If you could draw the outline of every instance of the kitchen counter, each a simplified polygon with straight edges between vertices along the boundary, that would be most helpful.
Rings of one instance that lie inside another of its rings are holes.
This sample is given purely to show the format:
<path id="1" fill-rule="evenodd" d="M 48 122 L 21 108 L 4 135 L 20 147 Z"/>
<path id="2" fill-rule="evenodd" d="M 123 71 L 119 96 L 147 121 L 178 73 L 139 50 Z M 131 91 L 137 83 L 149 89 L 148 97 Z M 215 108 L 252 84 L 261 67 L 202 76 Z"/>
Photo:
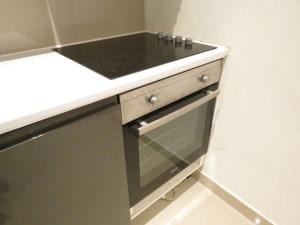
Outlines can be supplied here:
<path id="1" fill-rule="evenodd" d="M 51 52 L 43 54 L 8 61 L 0 62 L 0 82 L 1 86 L 0 91 L 0 134 L 8 132 L 13 130 L 71 110 L 127 91 L 190 69 L 225 57 L 227 53 L 227 47 L 216 46 L 217 48 L 213 50 L 159 66 L 112 80 L 110 80 L 101 75 L 55 52 Z"/>

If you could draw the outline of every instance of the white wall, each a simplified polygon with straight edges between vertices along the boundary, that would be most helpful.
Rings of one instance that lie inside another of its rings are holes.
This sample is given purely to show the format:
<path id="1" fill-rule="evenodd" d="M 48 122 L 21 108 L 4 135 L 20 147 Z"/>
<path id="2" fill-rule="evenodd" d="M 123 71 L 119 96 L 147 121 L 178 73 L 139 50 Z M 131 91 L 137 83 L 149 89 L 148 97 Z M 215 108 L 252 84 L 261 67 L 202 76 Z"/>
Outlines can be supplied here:
<path id="1" fill-rule="evenodd" d="M 255 1 L 221 0 L 146 0 L 146 26 L 147 30 L 170 32 L 213 43 L 229 46 L 230 52 L 225 67 L 222 80 L 222 94 L 219 99 L 212 142 L 209 151 L 209 155 L 204 172 L 238 196 L 244 201 L 277 224 L 284 225 L 300 225 L 299 205 L 300 199 L 300 4 L 299 0 L 267 0 Z"/>

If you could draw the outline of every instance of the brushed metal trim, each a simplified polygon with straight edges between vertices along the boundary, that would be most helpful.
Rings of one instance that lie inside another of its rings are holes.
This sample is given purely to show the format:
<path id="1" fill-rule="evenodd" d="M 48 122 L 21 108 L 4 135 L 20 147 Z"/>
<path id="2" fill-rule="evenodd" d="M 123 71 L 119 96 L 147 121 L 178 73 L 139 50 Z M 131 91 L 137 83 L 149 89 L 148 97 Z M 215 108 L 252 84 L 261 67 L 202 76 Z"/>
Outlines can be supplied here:
<path id="1" fill-rule="evenodd" d="M 205 154 L 199 159 L 197 160 L 189 166 L 172 178 L 149 195 L 146 197 L 141 201 L 132 207 L 130 209 L 131 220 L 133 219 L 141 213 L 168 192 L 197 170 L 202 166 L 203 166 L 205 158 Z"/>
<path id="2" fill-rule="evenodd" d="M 198 170 L 197 170 L 193 173 L 192 177 L 194 178 L 203 185 L 209 189 L 224 201 L 243 215 L 255 224 L 264 225 L 272 225 L 276 224 L 272 222 L 268 219 L 247 205 L 227 190 L 205 174 Z"/>
<path id="3" fill-rule="evenodd" d="M 120 94 L 120 102 L 122 103 L 136 98 L 142 95 L 147 94 L 151 91 L 163 88 L 167 86 L 172 84 L 177 83 L 185 79 L 192 77 L 196 75 L 200 75 L 203 73 L 205 73 L 211 69 L 220 67 L 222 63 L 222 60 L 218 60 L 213 62 L 188 70 L 181 73 L 175 74 L 174 75 L 169 77 L 155 82 L 142 87 L 137 88 L 133 90 Z"/>
<path id="4" fill-rule="evenodd" d="M 140 123 L 142 126 L 136 130 L 140 136 L 148 132 L 177 118 L 197 108 L 215 98 L 220 94 L 220 90 L 215 91 L 207 92 L 210 93 L 206 96 L 176 111 L 169 114 L 150 123 L 146 123 L 145 121 L 141 121 Z"/>
<path id="5" fill-rule="evenodd" d="M 216 83 L 219 82 L 221 75 L 221 59 L 208 64 L 186 71 L 164 79 L 150 84 L 125 93 L 120 94 L 120 99 L 122 115 L 122 124 L 125 124 L 147 114 L 165 106 L 182 98 Z M 158 100 L 153 104 L 149 104 L 149 97 L 156 96 Z M 204 75 L 209 76 L 209 80 L 205 83 L 201 82 L 200 77 Z"/>

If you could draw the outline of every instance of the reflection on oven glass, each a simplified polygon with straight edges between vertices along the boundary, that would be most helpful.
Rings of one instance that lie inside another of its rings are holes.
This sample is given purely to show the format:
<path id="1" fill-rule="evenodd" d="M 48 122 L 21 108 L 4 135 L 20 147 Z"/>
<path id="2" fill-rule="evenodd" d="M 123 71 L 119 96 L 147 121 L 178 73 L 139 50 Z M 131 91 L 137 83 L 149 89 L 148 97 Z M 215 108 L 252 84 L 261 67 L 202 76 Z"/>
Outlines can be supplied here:
<path id="1" fill-rule="evenodd" d="M 147 133 L 139 138 L 139 147 L 140 151 L 139 155 L 141 183 L 141 186 L 145 186 L 165 173 L 174 173 L 183 169 L 193 162 L 198 158 L 200 153 L 199 149 L 203 144 L 204 133 L 207 116 L 208 104 L 194 110 L 158 128 Z"/>

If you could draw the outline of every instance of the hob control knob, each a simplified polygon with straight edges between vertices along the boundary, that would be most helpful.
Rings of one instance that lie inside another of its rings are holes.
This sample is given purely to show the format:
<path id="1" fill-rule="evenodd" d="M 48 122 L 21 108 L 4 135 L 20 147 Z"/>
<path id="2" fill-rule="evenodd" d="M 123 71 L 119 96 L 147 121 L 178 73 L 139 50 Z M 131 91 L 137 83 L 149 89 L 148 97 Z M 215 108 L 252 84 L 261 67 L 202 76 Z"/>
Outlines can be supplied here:
<path id="1" fill-rule="evenodd" d="M 193 39 L 191 38 L 186 38 L 185 40 L 185 44 L 188 46 L 192 45 L 193 43 Z"/>
<path id="2" fill-rule="evenodd" d="M 175 42 L 178 43 L 182 43 L 183 39 L 182 36 L 176 36 L 175 38 Z"/>
<path id="3" fill-rule="evenodd" d="M 172 34 L 167 34 L 167 41 L 173 41 L 174 38 Z"/>
<path id="4" fill-rule="evenodd" d="M 148 98 L 148 102 L 153 105 L 154 104 L 158 101 L 158 97 L 156 95 L 152 95 Z"/>
<path id="5" fill-rule="evenodd" d="M 158 40 L 159 39 L 163 39 L 165 36 L 166 35 L 162 32 L 159 32 L 157 35 Z"/>
<path id="6" fill-rule="evenodd" d="M 199 77 L 199 80 L 203 83 L 207 83 L 209 79 L 210 78 L 206 75 L 201 75 L 203 76 Z"/>

